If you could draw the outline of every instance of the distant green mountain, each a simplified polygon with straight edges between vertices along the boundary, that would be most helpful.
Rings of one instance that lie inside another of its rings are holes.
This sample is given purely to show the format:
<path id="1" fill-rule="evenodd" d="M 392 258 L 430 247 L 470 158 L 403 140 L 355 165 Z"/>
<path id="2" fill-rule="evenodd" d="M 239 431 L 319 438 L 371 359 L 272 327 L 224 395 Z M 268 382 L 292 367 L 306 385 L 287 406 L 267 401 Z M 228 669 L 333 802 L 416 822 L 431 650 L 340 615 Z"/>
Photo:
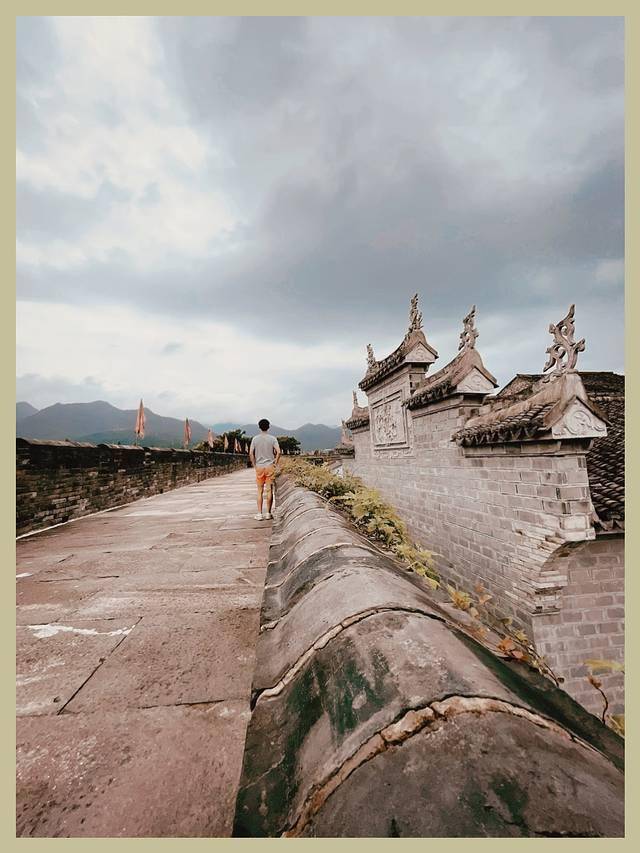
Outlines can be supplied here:
<path id="1" fill-rule="evenodd" d="M 16 406 L 16 421 L 17 435 L 24 438 L 43 439 L 67 439 L 92 443 L 131 444 L 135 441 L 134 428 L 137 410 L 121 410 L 104 401 L 96 401 L 91 403 L 55 404 L 40 410 L 23 401 Z M 140 442 L 147 446 L 169 447 L 182 445 L 184 421 L 176 418 L 161 416 L 145 407 L 146 423 L 145 438 Z M 302 450 L 333 448 L 340 441 L 340 428 L 327 426 L 323 424 L 306 424 L 297 429 L 286 428 L 273 424 L 270 430 L 271 435 L 288 435 L 296 437 L 300 441 Z M 243 429 L 249 437 L 260 432 L 256 424 L 242 424 L 231 422 L 215 423 L 211 428 L 218 434 L 235 429 Z M 199 422 L 190 420 L 193 444 L 206 438 L 208 429 Z"/>
<path id="2" fill-rule="evenodd" d="M 17 425 L 18 435 L 25 438 L 44 439 L 68 439 L 82 441 L 133 444 L 137 410 L 121 410 L 104 401 L 96 401 L 91 403 L 54 404 L 20 420 Z M 162 442 L 162 446 L 181 446 L 185 421 L 174 418 L 160 416 L 145 407 L 146 425 L 144 443 L 148 445 L 152 437 Z M 190 421 L 193 443 L 206 437 L 208 429 L 196 421 Z"/>
<path id="3" fill-rule="evenodd" d="M 313 424 L 309 423 L 295 429 L 287 428 L 272 424 L 269 431 L 273 436 L 284 435 L 293 436 L 299 440 L 302 450 L 328 449 L 334 447 L 339 443 L 341 435 L 341 429 L 337 427 L 330 427 L 323 424 Z M 248 436 L 253 436 L 259 433 L 258 424 L 215 424 L 212 429 L 219 434 L 227 430 L 242 428 Z"/>
<path id="4" fill-rule="evenodd" d="M 16 403 L 16 422 L 18 422 L 29 416 L 38 412 L 36 408 L 27 402 L 22 401 Z"/>

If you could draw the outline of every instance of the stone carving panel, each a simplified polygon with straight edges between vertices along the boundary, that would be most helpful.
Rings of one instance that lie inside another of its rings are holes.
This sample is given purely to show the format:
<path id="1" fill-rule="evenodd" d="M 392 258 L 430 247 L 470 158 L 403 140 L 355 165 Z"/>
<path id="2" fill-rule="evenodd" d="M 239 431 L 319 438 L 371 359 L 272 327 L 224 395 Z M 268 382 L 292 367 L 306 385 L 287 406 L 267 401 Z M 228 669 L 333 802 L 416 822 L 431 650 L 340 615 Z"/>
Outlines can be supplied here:
<path id="1" fill-rule="evenodd" d="M 556 438 L 601 437 L 606 435 L 606 424 L 598 418 L 583 404 L 576 399 L 567 410 L 560 421 L 552 429 L 552 435 Z"/>
<path id="2" fill-rule="evenodd" d="M 371 412 L 373 429 L 372 434 L 374 446 L 378 448 L 385 447 L 397 447 L 407 444 L 407 436 L 406 415 L 402 405 L 401 395 L 397 392 L 394 396 L 382 399 L 372 406 Z"/>

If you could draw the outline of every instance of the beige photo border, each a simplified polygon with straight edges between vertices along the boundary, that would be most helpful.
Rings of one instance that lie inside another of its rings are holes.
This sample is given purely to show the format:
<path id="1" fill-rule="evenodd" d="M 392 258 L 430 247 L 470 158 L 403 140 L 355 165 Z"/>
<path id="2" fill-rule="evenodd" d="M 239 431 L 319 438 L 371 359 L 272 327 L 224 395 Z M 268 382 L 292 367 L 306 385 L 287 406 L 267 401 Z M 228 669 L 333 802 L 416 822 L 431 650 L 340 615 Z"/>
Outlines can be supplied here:
<path id="1" fill-rule="evenodd" d="M 640 105 L 638 74 L 640 47 L 637 2 L 602 3 L 572 0 L 533 3 L 515 2 L 366 2 L 239 2 L 110 2 L 15 3 L 9 0 L 3 4 L 0 22 L 4 114 L 9 130 L 15 126 L 15 16 L 68 15 L 269 15 L 404 16 L 409 15 L 506 16 L 625 16 L 626 101 L 625 312 L 629 322 L 639 316 L 640 299 L 633 283 L 637 265 L 632 236 L 639 237 L 637 152 Z M 1 655 L 4 684 L 2 711 L 2 839 L 5 849 L 52 849 L 140 851 L 212 848 L 254 849 L 257 843 L 277 843 L 279 839 L 200 839 L 104 838 L 24 839 L 15 837 L 15 693 L 15 625 L 13 568 L 15 564 L 15 407 L 15 241 L 15 182 L 13 169 L 15 146 L 10 132 L 2 133 L 3 161 L 7 177 L 2 202 L 2 258 L 5 271 L 1 311 L 2 389 L 6 407 L 2 418 L 3 508 L 1 515 L 3 551 L 2 596 L 6 608 L 1 627 Z M 628 523 L 626 593 L 628 618 L 626 627 L 627 673 L 626 687 L 627 727 L 626 839 L 588 840 L 589 846 L 626 845 L 638 841 L 637 762 L 638 718 L 634 658 L 627 650 L 637 648 L 633 605 L 638 604 L 638 581 L 634 576 L 640 551 L 633 523 Z M 626 336 L 627 412 L 627 518 L 635 519 L 638 503 L 636 491 L 640 437 L 637 385 L 640 368 L 640 345 L 631 325 L 631 334 Z M 354 847 L 367 853 L 398 844 L 387 839 L 344 839 L 286 840 L 287 846 L 314 843 L 314 850 Z M 471 845 L 513 846 L 513 839 L 467 839 L 437 839 L 437 851 L 469 849 Z M 424 847 L 429 839 L 399 839 L 402 849 Z M 583 843 L 583 839 L 561 839 L 563 851 Z M 556 842 L 545 839 L 527 839 L 526 844 L 541 847 Z"/>

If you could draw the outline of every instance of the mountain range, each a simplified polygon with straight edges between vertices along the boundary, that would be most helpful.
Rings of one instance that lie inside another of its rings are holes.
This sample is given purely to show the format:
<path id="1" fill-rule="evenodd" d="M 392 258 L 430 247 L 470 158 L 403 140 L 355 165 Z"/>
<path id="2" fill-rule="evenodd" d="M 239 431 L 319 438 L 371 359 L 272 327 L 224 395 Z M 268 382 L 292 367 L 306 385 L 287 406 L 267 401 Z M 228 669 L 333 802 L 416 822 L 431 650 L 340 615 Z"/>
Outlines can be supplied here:
<path id="1" fill-rule="evenodd" d="M 122 410 L 104 401 L 97 401 L 89 403 L 58 403 L 39 410 L 26 401 L 16 403 L 16 432 L 19 437 L 36 439 L 61 440 L 67 439 L 92 443 L 111 443 L 132 444 L 134 440 L 134 429 L 137 409 Z M 340 442 L 341 428 L 309 423 L 295 429 L 285 428 L 272 424 L 270 434 L 295 436 L 300 442 L 302 449 L 308 451 L 335 447 Z M 145 435 L 142 443 L 147 446 L 181 446 L 184 426 L 184 420 L 159 415 L 145 407 L 146 424 Z M 215 434 L 241 428 L 249 437 L 259 432 L 257 425 L 224 422 L 211 425 Z M 190 420 L 193 444 L 206 439 L 208 428 L 197 421 Z"/>

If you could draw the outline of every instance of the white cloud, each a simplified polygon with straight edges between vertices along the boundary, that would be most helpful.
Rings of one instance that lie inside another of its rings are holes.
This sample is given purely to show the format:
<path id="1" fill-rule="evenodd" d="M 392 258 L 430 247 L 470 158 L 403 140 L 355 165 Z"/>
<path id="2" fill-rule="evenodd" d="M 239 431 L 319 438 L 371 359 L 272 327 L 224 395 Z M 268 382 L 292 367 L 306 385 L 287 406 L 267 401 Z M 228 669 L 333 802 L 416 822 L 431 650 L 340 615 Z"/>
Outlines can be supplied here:
<path id="1" fill-rule="evenodd" d="M 236 224 L 229 200 L 198 180 L 204 171 L 216 163 L 217 151 L 189 122 L 183 108 L 165 86 L 160 71 L 162 56 L 149 18 L 60 18 L 52 19 L 64 61 L 46 83 L 31 83 L 27 93 L 34 105 L 47 109 L 49 117 L 43 148 L 34 151 L 17 148 L 17 182 L 26 182 L 38 190 L 51 190 L 85 199 L 93 199 L 106 183 L 120 195 L 105 218 L 98 218 L 72 246 L 57 241 L 35 247 L 24 241 L 19 247 L 19 263 L 69 269 L 93 261 L 106 261 L 114 251 L 123 252 L 136 268 L 144 270 L 164 264 L 173 257 L 200 258 L 211 253 L 212 243 Z"/>
<path id="2" fill-rule="evenodd" d="M 403 335 L 409 293 L 420 291 L 428 338 L 440 352 L 439 368 L 456 352 L 461 317 L 478 302 L 481 351 L 488 367 L 503 383 L 518 371 L 539 371 L 544 360 L 548 326 L 576 302 L 578 335 L 588 340 L 579 365 L 586 369 L 618 368 L 622 364 L 623 106 L 621 23 L 604 18 L 324 18 L 309 19 L 80 17 L 26 25 L 18 37 L 18 289 L 24 302 L 19 306 L 18 364 L 26 399 L 39 406 L 62 400 L 106 399 L 120 406 L 135 407 L 140 396 L 161 413 L 215 420 L 253 420 L 256 408 L 287 427 L 308 419 L 334 423 L 350 411 L 350 392 L 364 372 L 364 344 L 370 339 L 379 358 L 394 350 Z"/>
<path id="3" fill-rule="evenodd" d="M 31 395 L 30 402 L 39 407 L 58 402 L 88 401 L 96 399 L 96 393 L 119 407 L 134 408 L 141 395 L 149 407 L 160 414 L 214 421 L 234 420 L 251 421 L 257 417 L 256 405 L 271 412 L 272 421 L 295 428 L 307 419 L 337 423 L 350 409 L 349 380 L 346 376 L 330 394 L 314 394 L 314 387 L 323 383 L 325 376 L 353 369 L 353 384 L 363 370 L 362 351 L 328 345 L 303 346 L 260 340 L 222 323 L 190 321 L 186 327 L 167 319 L 120 307 L 96 308 L 21 301 L 17 303 L 17 371 L 20 397 Z M 300 406 L 298 393 L 304 385 L 307 395 L 303 411 Z M 183 346 L 167 349 L 178 338 Z M 60 399 L 71 392 L 73 399 Z M 100 376 L 100 385 L 91 377 Z"/>
<path id="4" fill-rule="evenodd" d="M 605 259 L 598 263 L 595 270 L 595 277 L 598 282 L 609 285 L 614 284 L 621 284 L 624 280 L 624 259 Z"/>

